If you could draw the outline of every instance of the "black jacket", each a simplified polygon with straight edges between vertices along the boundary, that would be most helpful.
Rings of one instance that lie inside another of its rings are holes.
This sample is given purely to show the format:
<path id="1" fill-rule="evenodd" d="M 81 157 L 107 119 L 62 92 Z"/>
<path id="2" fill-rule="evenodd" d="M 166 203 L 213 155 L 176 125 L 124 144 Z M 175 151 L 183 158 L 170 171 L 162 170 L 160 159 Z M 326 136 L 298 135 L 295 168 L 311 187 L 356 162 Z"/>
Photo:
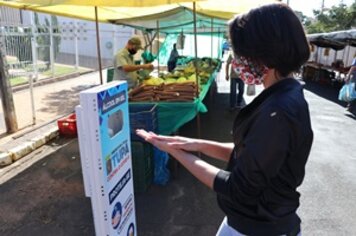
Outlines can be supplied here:
<path id="1" fill-rule="evenodd" d="M 265 90 L 248 105 L 240 111 L 235 120 L 233 130 L 233 136 L 235 147 L 231 155 L 226 171 L 220 171 L 214 181 L 214 189 L 217 193 L 219 205 L 227 216 L 229 225 L 244 234 L 253 236 L 258 235 L 280 235 L 288 233 L 300 225 L 300 219 L 296 213 L 299 203 L 300 194 L 295 190 L 303 181 L 305 170 L 305 166 L 311 148 L 313 137 L 308 106 L 305 100 L 302 87 L 299 82 L 292 78 L 288 78 L 280 81 Z"/>

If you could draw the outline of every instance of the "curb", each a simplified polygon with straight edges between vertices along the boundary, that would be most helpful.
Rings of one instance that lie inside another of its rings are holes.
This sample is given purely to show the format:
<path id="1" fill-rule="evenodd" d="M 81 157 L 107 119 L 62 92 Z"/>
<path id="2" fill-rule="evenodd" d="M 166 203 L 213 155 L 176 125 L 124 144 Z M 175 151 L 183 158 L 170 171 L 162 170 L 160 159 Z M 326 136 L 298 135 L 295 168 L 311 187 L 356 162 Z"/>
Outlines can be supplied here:
<path id="1" fill-rule="evenodd" d="M 53 127 L 46 132 L 31 139 L 24 142 L 24 143 L 5 151 L 5 152 L 0 153 L 0 166 L 5 166 L 9 165 L 25 156 L 38 148 L 42 146 L 51 140 L 59 136 L 59 132 L 58 127 Z"/>
<path id="2" fill-rule="evenodd" d="M 51 128 L 47 131 L 46 130 L 40 135 L 33 137 L 24 138 L 23 142 L 13 148 L 14 145 L 8 145 L 12 148 L 1 148 L 0 155 L 0 168 L 3 167 L 8 166 L 32 152 L 38 148 L 44 145 L 51 140 L 59 136 L 59 130 L 57 125 Z M 33 87 L 36 87 L 56 82 L 63 81 L 69 79 L 76 78 L 76 77 L 95 72 L 92 70 L 88 70 L 88 71 L 72 73 L 64 76 L 40 80 L 33 84 Z M 25 84 L 23 85 L 19 85 L 11 88 L 13 92 L 17 92 L 29 88 L 29 84 Z"/>
<path id="3" fill-rule="evenodd" d="M 1 154 L 0 152 L 0 166 L 6 166 L 12 164 L 13 161 L 12 160 L 11 154 L 10 153 L 6 153 L 2 152 Z"/>
<path id="4" fill-rule="evenodd" d="M 61 81 L 78 77 L 82 75 L 83 75 L 94 72 L 91 69 L 90 71 L 80 72 L 75 72 L 64 76 L 51 78 L 45 79 L 40 80 L 33 83 L 33 87 L 36 87 L 52 83 Z M 25 84 L 23 85 L 19 85 L 12 87 L 12 92 L 17 92 L 22 90 L 27 89 L 30 87 L 29 84 Z"/>

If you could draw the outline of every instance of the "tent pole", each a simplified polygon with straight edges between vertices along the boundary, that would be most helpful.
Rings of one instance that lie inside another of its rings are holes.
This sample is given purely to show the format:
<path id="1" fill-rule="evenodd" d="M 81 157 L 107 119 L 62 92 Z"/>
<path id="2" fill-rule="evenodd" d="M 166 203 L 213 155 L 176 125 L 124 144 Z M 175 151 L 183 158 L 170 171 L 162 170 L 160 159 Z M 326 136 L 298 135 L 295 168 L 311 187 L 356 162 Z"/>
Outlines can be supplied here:
<path id="1" fill-rule="evenodd" d="M 149 40 L 148 33 L 143 31 L 141 31 L 143 35 L 145 43 L 144 51 L 145 49 L 146 51 L 149 45 Z"/>
<path id="2" fill-rule="evenodd" d="M 319 52 L 319 48 L 317 45 L 315 57 L 315 62 L 318 63 L 318 56 Z"/>
<path id="3" fill-rule="evenodd" d="M 213 18 L 211 18 L 211 58 L 213 58 Z"/>
<path id="4" fill-rule="evenodd" d="M 198 55 L 197 54 L 197 36 L 196 19 L 196 2 L 193 2 L 193 13 L 194 29 L 194 48 L 195 58 L 194 63 L 196 76 L 197 90 L 197 95 L 199 91 L 198 69 L 197 62 Z"/>
<path id="5" fill-rule="evenodd" d="M 195 56 L 194 65 L 195 69 L 197 94 L 197 99 L 199 99 L 199 87 L 198 67 L 197 58 L 198 60 L 197 49 L 197 37 L 196 18 L 196 2 L 193 2 L 193 9 L 194 27 L 194 42 Z M 201 136 L 200 115 L 199 116 L 198 106 L 197 108 L 197 126 L 198 138 L 202 137 Z M 201 155 L 199 152 L 199 156 Z"/>
<path id="6" fill-rule="evenodd" d="M 346 59 L 345 62 L 346 60 L 346 65 L 351 65 L 351 63 L 348 63 L 349 59 L 350 52 L 351 46 L 350 47 L 351 43 L 350 44 L 348 40 L 346 47 L 344 48 L 348 47 Z"/>
<path id="7" fill-rule="evenodd" d="M 159 52 L 160 47 L 159 34 L 159 21 L 158 19 L 156 23 L 157 25 L 157 69 L 159 75 L 160 72 L 160 67 Z"/>
<path id="8" fill-rule="evenodd" d="M 103 84 L 102 69 L 101 59 L 100 42 L 99 32 L 98 15 L 97 6 L 95 6 L 95 18 L 96 32 L 97 48 L 98 62 L 99 68 L 100 84 Z"/>
<path id="9" fill-rule="evenodd" d="M 154 36 L 153 38 L 152 33 L 151 31 L 150 34 L 150 44 L 149 42 L 150 50 L 151 54 L 152 52 L 152 45 Z"/>
<path id="10" fill-rule="evenodd" d="M 218 39 L 217 54 L 217 58 L 220 58 L 221 52 L 220 54 L 221 45 L 220 47 L 221 42 L 219 41 L 221 41 L 220 37 L 221 39 L 220 32 L 220 28 L 218 28 Z"/>
<path id="11" fill-rule="evenodd" d="M 199 96 L 199 87 L 198 72 L 197 57 L 198 59 L 197 50 L 197 36 L 196 19 L 196 2 L 193 2 L 193 12 L 194 30 L 194 48 L 195 58 L 194 63 L 196 76 L 197 92 L 197 96 Z"/>

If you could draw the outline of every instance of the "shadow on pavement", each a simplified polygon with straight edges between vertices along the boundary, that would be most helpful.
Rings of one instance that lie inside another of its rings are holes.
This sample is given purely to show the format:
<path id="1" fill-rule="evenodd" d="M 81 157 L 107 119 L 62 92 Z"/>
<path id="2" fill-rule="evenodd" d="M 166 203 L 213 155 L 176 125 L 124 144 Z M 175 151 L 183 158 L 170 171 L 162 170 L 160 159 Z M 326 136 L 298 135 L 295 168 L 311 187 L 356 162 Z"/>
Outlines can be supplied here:
<path id="1" fill-rule="evenodd" d="M 49 113 L 54 113 L 58 115 L 71 113 L 75 110 L 72 108 L 79 104 L 79 92 L 89 88 L 92 86 L 88 86 L 80 85 L 81 86 L 70 87 L 72 88 L 62 90 L 57 92 L 49 93 L 46 96 L 42 101 L 44 104 L 43 108 L 42 108 L 37 111 Z"/>
<path id="2" fill-rule="evenodd" d="M 303 80 L 305 81 L 305 85 L 304 88 L 309 91 L 317 95 L 342 106 L 346 108 L 347 103 L 342 101 L 338 100 L 339 89 L 337 88 L 332 87 L 328 85 L 324 85 L 308 80 Z"/>
<path id="3" fill-rule="evenodd" d="M 61 138 L 55 141 L 58 145 L 68 144 L 46 157 L 4 184 L 0 185 L 0 235 L 82 235 L 89 236 L 95 234 L 90 199 L 85 197 L 83 183 L 78 143 L 77 139 L 70 140 Z M 190 235 L 198 236 L 215 235 L 224 215 L 217 205 L 216 194 L 211 190 L 199 182 L 181 166 L 170 160 L 170 164 L 172 168 L 170 182 L 165 186 L 152 185 L 145 193 L 135 194 L 138 234 L 146 236 L 163 235 L 185 236 Z M 216 94 L 207 97 L 205 103 L 210 111 L 200 115 L 201 134 L 202 138 L 224 141 L 232 141 L 230 132 L 236 112 L 228 112 L 228 94 Z M 197 138 L 197 118 L 180 128 L 178 134 Z M 213 164 L 222 167 L 224 163 L 202 157 Z M 72 94 L 68 89 L 67 93 L 52 94 L 52 96 L 61 95 L 63 99 Z"/>
<path id="4" fill-rule="evenodd" d="M 346 114 L 346 116 L 355 120 L 356 120 L 356 112 L 354 111 L 352 112 L 350 113 L 352 114 Z"/>
<path id="5" fill-rule="evenodd" d="M 331 87 L 330 85 L 323 85 L 309 80 L 305 80 L 305 89 L 315 94 L 341 106 L 345 108 L 346 111 L 347 104 L 346 102 L 338 100 L 338 96 L 340 88 Z M 350 114 L 345 115 L 353 119 L 356 119 L 356 106 L 355 104 L 353 108 L 350 112 Z"/>
<path id="6" fill-rule="evenodd" d="M 67 142 L 68 144 L 52 154 L 39 161 L 32 166 L 0 186 L 0 223 L 0 235 L 94 235 L 94 229 L 90 201 L 84 194 L 81 166 L 79 157 L 78 142 L 74 140 L 59 139 L 48 145 L 62 145 Z"/>
<path id="7" fill-rule="evenodd" d="M 136 194 L 137 219 L 139 235 L 173 235 L 182 236 L 193 235 L 198 236 L 215 235 L 224 215 L 217 205 L 216 194 L 197 180 L 179 164 L 177 170 L 171 169 L 172 178 L 166 186 L 152 186 L 145 194 Z M 207 96 L 204 102 L 207 106 L 208 112 L 200 115 L 201 138 L 218 140 L 224 142 L 231 141 L 231 136 L 230 132 L 236 112 L 229 112 L 228 105 L 228 94 L 215 94 L 212 96 Z M 197 123 L 197 119 L 195 119 L 185 125 L 179 130 L 178 135 L 192 137 L 198 137 Z M 225 163 L 202 156 L 203 159 L 216 166 L 223 167 Z M 170 160 L 170 165 L 173 166 L 177 163 Z"/>

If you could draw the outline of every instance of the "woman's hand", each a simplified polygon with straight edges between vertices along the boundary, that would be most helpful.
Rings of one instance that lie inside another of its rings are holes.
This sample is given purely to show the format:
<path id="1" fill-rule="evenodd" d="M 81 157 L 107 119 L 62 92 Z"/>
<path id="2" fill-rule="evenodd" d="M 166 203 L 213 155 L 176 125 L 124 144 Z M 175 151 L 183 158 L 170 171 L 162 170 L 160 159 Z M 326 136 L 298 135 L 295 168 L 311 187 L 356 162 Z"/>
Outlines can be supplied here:
<path id="1" fill-rule="evenodd" d="M 152 132 L 148 132 L 144 130 L 140 129 L 138 129 L 137 131 L 136 129 L 136 134 L 144 139 L 148 142 L 162 150 L 167 152 L 171 152 L 174 149 L 179 149 L 187 151 L 200 151 L 199 146 L 201 145 L 200 144 L 199 140 L 177 136 L 168 136 L 158 135 Z"/>
<path id="2" fill-rule="evenodd" d="M 172 147 L 176 149 L 180 149 L 182 150 L 196 152 L 200 152 L 201 150 L 201 144 L 202 144 L 201 140 L 197 139 L 188 138 L 179 136 L 158 136 L 159 139 L 162 140 L 169 142 L 171 146 Z"/>
<path id="3" fill-rule="evenodd" d="M 189 152 L 199 152 L 204 154 L 207 156 L 224 161 L 228 161 L 230 157 L 234 147 L 234 143 L 223 143 L 207 140 L 199 139 L 195 139 L 177 136 L 168 136 L 158 135 L 152 132 L 148 132 L 141 129 L 137 129 L 136 134 L 163 151 L 170 153 L 172 156 L 180 154 Z"/>
<path id="4" fill-rule="evenodd" d="M 163 136 L 160 137 L 160 136 L 152 132 L 148 132 L 142 129 L 137 129 L 136 132 L 137 135 L 141 137 L 146 141 L 150 143 L 161 150 L 165 152 L 171 153 L 175 150 L 174 149 L 170 144 L 170 143 L 162 138 Z"/>
<path id="5" fill-rule="evenodd" d="M 210 188 L 213 189 L 213 186 L 215 178 L 220 169 L 207 163 L 196 156 L 183 150 L 196 150 L 196 144 L 195 146 L 197 140 L 180 137 L 174 137 L 164 136 L 158 135 L 152 132 L 148 132 L 141 129 L 137 129 L 136 132 L 137 135 L 145 139 L 145 140 L 163 151 L 167 152 L 184 166 L 190 172 L 202 182 Z"/>

